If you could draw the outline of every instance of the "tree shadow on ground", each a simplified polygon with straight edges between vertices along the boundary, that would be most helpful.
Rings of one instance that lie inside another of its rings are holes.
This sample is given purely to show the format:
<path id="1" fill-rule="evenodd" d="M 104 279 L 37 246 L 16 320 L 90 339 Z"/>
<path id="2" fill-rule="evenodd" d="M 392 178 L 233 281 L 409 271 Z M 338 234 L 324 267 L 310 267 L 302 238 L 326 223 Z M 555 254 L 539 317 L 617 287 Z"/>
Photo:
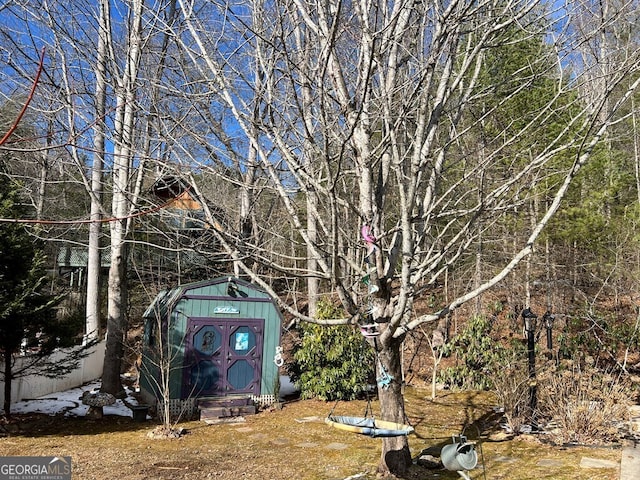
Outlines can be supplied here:
<path id="1" fill-rule="evenodd" d="M 449 436 L 436 438 L 419 434 L 422 427 L 428 426 L 429 417 L 415 418 L 413 424 L 416 429 L 415 436 L 423 441 L 438 440 L 421 451 L 414 457 L 412 466 L 403 478 L 411 480 L 435 478 L 447 480 L 464 478 L 455 471 L 446 470 L 441 457 L 443 448 L 454 443 L 462 444 L 467 443 L 472 445 L 477 457 L 477 468 L 484 468 L 481 450 L 483 443 L 509 441 L 508 437 L 499 438 L 493 434 L 502 430 L 500 424 L 503 419 L 503 415 L 487 403 L 486 395 L 471 392 L 465 399 L 463 405 L 457 402 L 451 403 L 447 397 L 428 401 L 431 406 L 441 408 L 455 408 L 460 409 L 462 413 L 458 426 L 459 430 Z M 456 424 L 449 424 L 449 430 L 455 429 Z M 467 462 L 471 457 L 466 457 Z"/>
<path id="2" fill-rule="evenodd" d="M 125 432 L 148 429 L 156 424 L 150 420 L 142 422 L 134 421 L 132 417 L 126 417 L 119 415 L 106 415 L 101 419 L 92 419 L 85 417 L 66 417 L 62 415 L 53 415 L 37 413 L 30 413 L 26 414 L 13 414 L 8 420 L 5 416 L 0 418 L 0 437 L 13 437 L 17 436 L 30 437 L 79 435 L 93 435 L 105 433 Z"/>

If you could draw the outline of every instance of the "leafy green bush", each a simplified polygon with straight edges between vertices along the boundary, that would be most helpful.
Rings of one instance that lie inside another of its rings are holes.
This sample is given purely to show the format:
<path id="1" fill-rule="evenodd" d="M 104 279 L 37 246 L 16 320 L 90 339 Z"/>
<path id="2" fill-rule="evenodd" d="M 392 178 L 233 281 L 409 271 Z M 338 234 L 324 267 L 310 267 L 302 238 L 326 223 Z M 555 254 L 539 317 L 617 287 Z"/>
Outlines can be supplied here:
<path id="1" fill-rule="evenodd" d="M 369 383 L 373 383 L 375 362 L 373 352 L 360 333 L 351 325 L 325 326 L 305 323 L 300 326 L 301 337 L 293 352 L 293 362 L 287 366 L 291 378 L 300 390 L 302 398 L 317 398 L 323 400 L 349 400 L 357 398 L 365 392 Z M 318 319 L 327 319 L 344 317 L 339 308 L 326 301 L 321 301 L 318 306 Z"/>
<path id="2" fill-rule="evenodd" d="M 439 377 L 440 381 L 448 385 L 452 388 L 469 389 L 478 389 L 482 390 L 491 388 L 492 384 L 489 373 L 495 364 L 500 364 L 501 359 L 506 356 L 506 349 L 491 337 L 492 322 L 483 316 L 475 316 L 469 320 L 464 329 L 449 342 L 443 346 L 445 357 L 455 353 L 458 357 L 458 364 L 443 370 Z"/>
<path id="3" fill-rule="evenodd" d="M 614 314 L 608 314 L 594 310 L 591 306 L 587 306 L 584 310 L 576 312 L 572 315 L 565 315 L 565 326 L 558 336 L 558 355 L 560 359 L 584 359 L 590 357 L 599 359 L 598 363 L 601 367 L 605 365 L 613 366 L 622 353 L 627 349 L 636 351 L 640 343 L 640 334 L 634 317 L 625 318 Z"/>

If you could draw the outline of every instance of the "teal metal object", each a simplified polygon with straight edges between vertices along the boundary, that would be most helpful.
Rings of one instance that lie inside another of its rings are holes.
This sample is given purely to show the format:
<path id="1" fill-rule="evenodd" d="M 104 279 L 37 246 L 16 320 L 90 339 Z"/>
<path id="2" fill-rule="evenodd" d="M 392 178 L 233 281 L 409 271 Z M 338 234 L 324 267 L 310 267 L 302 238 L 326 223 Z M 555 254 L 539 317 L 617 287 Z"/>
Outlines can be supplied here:
<path id="1" fill-rule="evenodd" d="M 444 446 L 441 451 L 441 460 L 444 466 L 447 470 L 459 472 L 470 470 L 476 467 L 478 459 L 474 444 L 468 443 L 466 437 L 462 436 L 458 437 L 453 436 L 453 444 Z"/>

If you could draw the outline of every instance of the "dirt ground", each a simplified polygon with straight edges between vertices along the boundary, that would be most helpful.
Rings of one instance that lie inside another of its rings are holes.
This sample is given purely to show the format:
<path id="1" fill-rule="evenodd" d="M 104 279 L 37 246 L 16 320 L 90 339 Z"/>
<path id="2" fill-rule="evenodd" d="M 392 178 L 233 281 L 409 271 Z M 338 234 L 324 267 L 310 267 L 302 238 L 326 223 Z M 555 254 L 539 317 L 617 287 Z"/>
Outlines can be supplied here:
<path id="1" fill-rule="evenodd" d="M 211 425 L 198 421 L 180 423 L 185 433 L 178 439 L 152 439 L 148 434 L 158 425 L 154 420 L 138 423 L 127 417 L 107 416 L 100 420 L 31 414 L 17 415 L 10 421 L 0 421 L 0 456 L 71 456 L 73 478 L 79 480 L 131 479 L 198 479 L 315 480 L 374 479 L 383 440 L 331 428 L 323 421 L 332 409 L 335 415 L 363 416 L 367 406 L 366 401 L 331 403 L 309 400 L 295 400 L 286 403 L 282 409 L 265 411 L 245 417 L 245 422 Z M 425 450 L 436 451 L 451 442 L 451 436 L 463 433 L 476 444 L 479 465 L 468 474 L 471 479 L 495 480 L 554 479 L 614 480 L 618 478 L 619 468 L 584 468 L 580 466 L 582 459 L 599 459 L 620 463 L 621 449 L 616 446 L 563 448 L 546 444 L 540 436 L 509 437 L 501 431 L 491 395 L 486 393 L 458 393 L 444 392 L 433 402 L 425 390 L 408 388 L 406 394 L 407 411 L 415 432 L 408 437 L 412 455 L 416 457 Z M 414 465 L 406 479 L 460 479 L 459 474 L 439 468 L 429 469 Z M 375 415 L 377 405 L 374 401 L 371 407 Z"/>

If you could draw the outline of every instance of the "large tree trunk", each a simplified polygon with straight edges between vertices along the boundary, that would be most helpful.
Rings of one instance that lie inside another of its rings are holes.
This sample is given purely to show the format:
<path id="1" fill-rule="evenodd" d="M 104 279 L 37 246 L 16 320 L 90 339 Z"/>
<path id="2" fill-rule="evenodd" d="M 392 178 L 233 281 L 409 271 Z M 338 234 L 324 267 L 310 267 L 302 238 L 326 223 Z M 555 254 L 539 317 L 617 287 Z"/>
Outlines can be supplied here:
<path id="1" fill-rule="evenodd" d="M 127 327 L 126 310 L 126 270 L 127 255 L 126 240 L 129 211 L 130 205 L 135 205 L 135 195 L 131 194 L 129 183 L 135 139 L 135 106 L 136 85 L 141 55 L 142 40 L 141 36 L 142 0 L 134 0 L 132 4 L 132 23 L 129 34 L 129 49 L 127 53 L 127 67 L 119 86 L 117 95 L 118 109 L 116 113 L 115 130 L 118 141 L 114 149 L 112 213 L 114 218 L 111 222 L 111 260 L 108 284 L 108 310 L 107 337 L 101 391 L 119 396 L 123 391 L 120 379 L 121 367 L 124 350 L 124 340 Z"/>
<path id="2" fill-rule="evenodd" d="M 101 222 L 101 208 L 99 204 L 100 200 L 92 197 L 91 204 L 91 218 L 92 222 L 89 227 L 87 270 L 86 313 L 85 340 L 96 338 L 99 336 L 100 316 L 100 281 L 101 261 L 100 244 Z M 102 162 L 94 156 L 94 177 L 98 175 L 102 176 L 101 169 L 95 162 Z M 100 184 L 95 182 L 95 177 L 91 184 L 96 188 L 101 189 Z M 102 197 L 98 190 L 94 190 L 94 195 Z M 100 173 L 95 172 L 99 167 Z"/>
<path id="3" fill-rule="evenodd" d="M 379 360 L 376 369 L 378 380 L 386 373 L 392 377 L 391 381 L 385 385 L 378 384 L 378 393 L 382 420 L 403 424 L 407 423 L 403 396 L 402 371 L 400 349 L 402 342 L 397 339 L 392 339 L 387 346 L 376 346 L 381 349 L 377 352 Z M 412 462 L 407 436 L 387 437 L 383 438 L 382 452 L 378 470 L 379 474 L 392 474 L 398 476 L 404 476 Z"/>
<path id="4" fill-rule="evenodd" d="M 110 393 L 116 396 L 122 396 L 123 390 L 120 375 L 127 327 L 126 312 L 126 291 L 125 276 L 126 250 L 122 240 L 112 245 L 111 253 L 112 257 L 109 273 L 107 333 L 101 391 Z M 112 243 L 114 238 L 112 233 Z"/>

